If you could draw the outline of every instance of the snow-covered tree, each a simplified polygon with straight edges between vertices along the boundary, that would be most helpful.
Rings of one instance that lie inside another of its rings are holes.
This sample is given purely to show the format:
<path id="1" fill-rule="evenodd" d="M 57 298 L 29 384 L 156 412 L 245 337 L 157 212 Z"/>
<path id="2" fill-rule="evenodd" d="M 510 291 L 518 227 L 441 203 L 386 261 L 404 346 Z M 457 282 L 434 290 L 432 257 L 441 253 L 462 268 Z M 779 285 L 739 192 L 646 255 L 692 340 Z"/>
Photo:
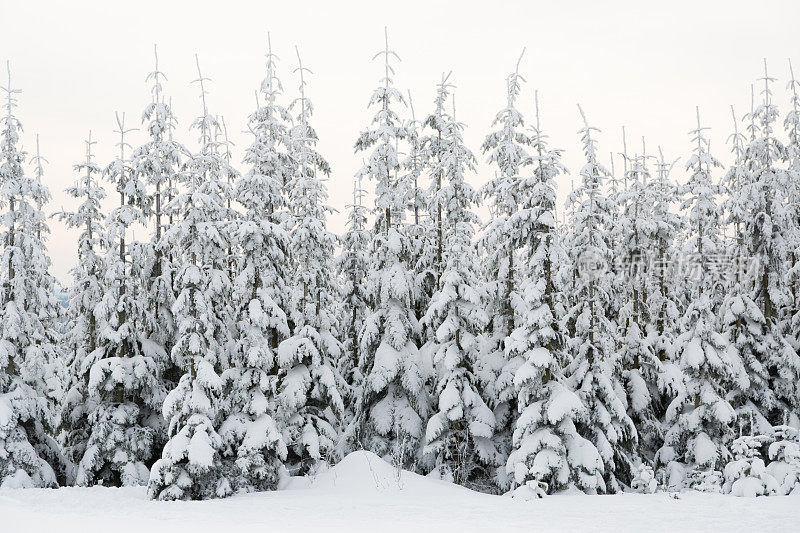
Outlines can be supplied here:
<path id="1" fill-rule="evenodd" d="M 616 312 L 619 332 L 618 347 L 623 379 L 628 399 L 628 411 L 637 428 L 639 439 L 639 454 L 649 461 L 664 442 L 661 421 L 665 408 L 680 382 L 679 374 L 667 359 L 671 352 L 674 333 L 674 321 L 678 314 L 676 299 L 668 273 L 672 257 L 673 245 L 680 222 L 679 216 L 670 209 L 675 197 L 675 188 L 669 181 L 668 176 L 671 165 L 662 159 L 657 164 L 657 176 L 651 175 L 646 147 L 643 139 L 641 153 L 627 160 L 626 188 L 616 198 L 621 211 L 613 222 L 616 251 L 618 258 L 617 279 L 627 280 L 623 287 L 612 287 L 612 312 Z"/>
<path id="2" fill-rule="evenodd" d="M 368 298 L 366 282 L 369 269 L 369 249 L 371 234 L 367 227 L 368 208 L 362 203 L 365 195 L 361 179 L 355 179 L 353 191 L 353 203 L 347 206 L 349 210 L 346 232 L 339 238 L 342 251 L 335 261 L 341 279 L 342 315 L 340 322 L 342 327 L 343 355 L 338 365 L 339 372 L 349 387 L 346 396 L 346 406 L 349 411 L 353 411 L 360 396 L 363 378 L 358 367 L 360 357 L 359 336 L 367 312 Z"/>
<path id="3" fill-rule="evenodd" d="M 783 424 L 773 428 L 774 441 L 769 445 L 768 452 L 770 461 L 767 468 L 768 473 L 774 477 L 778 485 L 777 494 L 800 494 L 800 433 L 797 428 Z"/>
<path id="4" fill-rule="evenodd" d="M 660 464 L 665 465 L 672 461 L 678 461 L 695 470 L 711 471 L 719 469 L 730 457 L 728 446 L 732 436 L 732 425 L 736 419 L 736 412 L 727 399 L 730 390 L 736 386 L 747 389 L 747 377 L 737 352 L 730 344 L 726 335 L 720 332 L 711 297 L 708 291 L 701 291 L 692 300 L 681 321 L 682 334 L 676 339 L 676 353 L 679 365 L 684 375 L 684 384 L 667 410 L 666 419 L 671 425 L 665 436 L 665 446 L 658 452 L 657 459 Z"/>
<path id="5" fill-rule="evenodd" d="M 748 387 L 743 390 L 736 388 L 731 392 L 731 403 L 736 410 L 740 424 L 748 424 L 747 430 L 755 434 L 765 433 L 770 427 L 766 405 L 772 405 L 772 393 L 769 389 L 768 370 L 765 364 L 767 346 L 762 341 L 764 322 L 763 314 L 753 299 L 750 287 L 752 261 L 745 233 L 745 222 L 749 217 L 750 204 L 747 193 L 752 177 L 752 166 L 745 158 L 745 136 L 739 133 L 737 120 L 732 108 L 734 131 L 730 138 L 734 160 L 723 180 L 723 185 L 729 196 L 721 203 L 726 213 L 726 222 L 733 227 L 732 236 L 728 239 L 725 256 L 730 264 L 727 270 L 728 278 L 724 284 L 725 292 L 719 312 L 723 322 L 722 331 L 726 333 L 744 365 L 748 380 Z M 751 122 L 749 129 L 753 138 L 757 132 L 754 105 L 749 115 Z"/>
<path id="6" fill-rule="evenodd" d="M 513 436 L 513 447 L 505 467 L 516 489 L 514 495 L 526 498 L 571 487 L 594 493 L 602 484 L 602 463 L 595 447 L 577 433 L 576 422 L 588 418 L 588 412 L 580 397 L 571 388 L 563 372 L 570 360 L 564 335 L 558 322 L 563 310 L 560 294 L 562 287 L 558 274 L 559 267 L 568 260 L 560 244 L 555 217 L 555 178 L 567 172 L 561 161 L 561 150 L 550 148 L 540 126 L 537 91 L 536 96 L 536 123 L 532 130 L 533 175 L 519 179 L 524 200 L 520 208 L 511 218 L 514 227 L 520 227 L 524 236 L 523 251 L 525 277 L 521 284 L 519 295 L 511 300 L 520 319 L 508 341 L 508 354 L 524 359 L 514 376 L 514 385 L 518 393 L 519 416 L 516 420 Z"/>
<path id="7" fill-rule="evenodd" d="M 89 372 L 88 393 L 93 410 L 88 414 L 90 433 L 85 452 L 78 465 L 75 480 L 78 485 L 141 485 L 148 481 L 149 467 L 156 458 L 161 434 L 166 433 L 160 412 L 166 392 L 160 377 L 166 353 L 143 335 L 147 316 L 146 304 L 140 296 L 143 291 L 138 282 L 144 278 L 138 264 L 131 260 L 130 243 L 126 243 L 126 235 L 132 223 L 144 223 L 143 209 L 149 200 L 143 183 L 137 179 L 125 154 L 126 144 L 124 118 L 117 114 L 119 156 L 105 169 L 104 174 L 120 195 L 120 205 L 109 214 L 107 224 L 104 296 L 95 309 L 100 334 L 99 347 Z"/>
<path id="8" fill-rule="evenodd" d="M 622 484 L 629 483 L 633 475 L 633 463 L 632 450 L 637 440 L 637 432 L 629 415 L 620 378 L 621 366 L 618 353 L 614 350 L 614 325 L 606 315 L 610 288 L 614 280 L 609 268 L 611 258 L 608 232 L 611 222 L 611 204 L 602 192 L 603 181 L 608 175 L 607 170 L 598 162 L 593 132 L 599 131 L 587 123 L 584 116 L 584 127 L 579 130 L 586 162 L 580 173 L 582 183 L 569 197 L 572 207 L 570 261 L 578 268 L 578 274 L 574 280 L 573 304 L 562 321 L 574 333 L 568 344 L 574 357 L 568 370 L 572 386 L 588 409 L 589 417 L 578 425 L 579 433 L 592 443 L 602 459 L 604 482 L 599 488 L 600 492 L 621 490 Z"/>
<path id="9" fill-rule="evenodd" d="M 449 156 L 448 152 L 452 147 L 452 141 L 448 139 L 449 117 L 445 110 L 446 100 L 453 86 L 449 81 L 450 73 L 442 75 L 434 101 L 434 111 L 423 119 L 426 134 L 420 138 L 410 138 L 411 143 L 418 142 L 423 168 L 427 170 L 430 177 L 430 183 L 427 189 L 422 190 L 424 209 L 427 214 L 422 224 L 412 226 L 419 234 L 421 241 L 415 267 L 415 277 L 416 305 L 427 311 L 432 295 L 439 289 L 444 266 L 445 235 L 444 230 L 444 208 L 439 194 L 443 186 L 445 169 L 444 159 Z M 423 320 L 419 340 L 423 344 L 435 341 L 436 335 Z M 424 345 L 422 350 L 428 350 Z"/>
<path id="10" fill-rule="evenodd" d="M 137 192 L 141 197 L 140 211 L 154 230 L 149 242 L 131 249 L 132 259 L 139 263 L 144 282 L 142 293 L 146 314 L 141 326 L 147 339 L 160 346 L 164 353 L 169 354 L 175 340 L 176 326 L 171 309 L 175 300 L 175 275 L 174 254 L 162 241 L 165 231 L 171 226 L 175 213 L 166 213 L 166 206 L 175 196 L 179 180 L 178 176 L 189 151 L 174 139 L 172 133 L 176 120 L 173 114 L 171 103 L 165 101 L 163 87 L 166 76 L 159 69 L 157 50 L 155 50 L 155 67 L 145 80 L 151 82 L 152 99 L 142 112 L 142 122 L 149 136 L 148 141 L 132 150 L 131 163 L 132 179 L 148 188 L 147 195 Z M 179 379 L 181 369 L 172 365 L 168 357 L 160 363 L 165 366 L 166 385 L 170 387 Z"/>
<path id="11" fill-rule="evenodd" d="M 514 309 L 511 302 L 517 287 L 515 262 L 519 247 L 524 246 L 520 229 L 511 225 L 510 220 L 522 201 L 519 189 L 521 174 L 533 161 L 529 153 L 533 140 L 524 129 L 525 124 L 523 115 L 516 107 L 524 78 L 519 73 L 520 56 L 515 69 L 506 79 L 506 104 L 496 115 L 492 127 L 497 128 L 486 136 L 481 149 L 488 156 L 488 162 L 499 171 L 477 192 L 480 198 L 489 203 L 490 218 L 484 225 L 478 244 L 482 265 L 483 277 L 486 281 L 487 310 L 490 321 L 481 340 L 481 354 L 476 370 L 483 384 L 496 418 L 495 439 L 501 456 L 506 457 L 511 447 L 514 420 L 517 412 L 516 401 L 518 395 L 513 383 L 514 375 L 523 361 L 521 357 L 506 358 L 506 341 L 515 327 Z"/>
<path id="12" fill-rule="evenodd" d="M 67 194 L 81 202 L 76 211 L 58 213 L 58 217 L 69 227 L 79 229 L 78 246 L 78 262 L 72 270 L 73 283 L 69 290 L 69 300 L 64 348 L 69 378 L 68 387 L 62 406 L 60 420 L 61 438 L 65 457 L 75 468 L 85 455 L 90 433 L 89 414 L 94 411 L 94 399 L 89 396 L 88 388 L 90 371 L 94 362 L 103 356 L 100 346 L 100 327 L 95 312 L 104 295 L 105 265 L 102 255 L 106 233 L 101 205 L 106 194 L 99 180 L 102 170 L 93 160 L 92 148 L 95 143 L 88 132 L 85 160 L 75 165 L 75 170 L 81 174 L 75 185 L 66 189 Z M 67 477 L 71 483 L 75 481 L 75 472 L 72 468 Z"/>
<path id="13" fill-rule="evenodd" d="M 746 435 L 738 438 L 734 441 L 731 447 L 735 456 L 734 460 L 725 465 L 724 472 L 725 482 L 723 486 L 724 491 L 740 497 L 753 497 L 774 494 L 779 490 L 779 483 L 766 468 L 764 461 L 759 452 L 767 440 L 764 435 L 758 436 Z"/>
<path id="14" fill-rule="evenodd" d="M 223 463 L 224 441 L 217 431 L 222 416 L 219 395 L 223 385 L 218 371 L 227 366 L 229 298 L 231 286 L 227 273 L 228 236 L 224 230 L 229 222 L 225 198 L 227 164 L 214 139 L 214 130 L 219 124 L 206 107 L 205 79 L 201 74 L 198 61 L 198 77 L 196 81 L 200 84 L 203 113 L 192 125 L 200 131 L 200 151 L 192 155 L 187 163 L 184 192 L 179 193 L 166 207 L 180 218 L 164 235 L 165 242 L 181 254 L 176 280 L 180 291 L 172 309 L 177 322 L 178 336 L 171 353 L 172 362 L 185 370 L 178 384 L 166 397 L 163 408 L 163 416 L 169 420 L 169 439 L 160 458 L 151 469 L 148 492 L 151 498 L 164 500 L 221 498 L 231 493 L 235 474 L 230 466 Z"/>
<path id="15" fill-rule="evenodd" d="M 790 224 L 787 234 L 787 261 L 786 282 L 789 288 L 791 300 L 787 312 L 787 316 L 782 317 L 786 324 L 785 326 L 788 339 L 796 351 L 800 350 L 800 81 L 796 80 L 791 61 L 789 61 L 790 79 L 786 87 L 790 92 L 791 109 L 787 114 L 784 121 L 784 127 L 789 141 L 786 145 L 785 158 L 790 175 L 787 192 L 787 196 Z"/>
<path id="16" fill-rule="evenodd" d="M 49 273 L 50 260 L 43 239 L 47 231 L 42 207 L 49 199 L 49 192 L 40 179 L 40 171 L 33 178 L 24 173 L 25 153 L 18 146 L 22 126 L 14 114 L 19 90 L 12 87 L 10 68 L 8 66 L 8 84 L 1 89 L 6 93 L 5 114 L 0 120 L 0 208 L 2 212 L 2 261 L 0 265 L 0 413 L 0 487 L 55 487 L 60 477 L 63 483 L 63 464 L 58 446 L 50 435 L 55 420 L 51 400 L 61 392 L 56 366 L 60 363 L 57 324 L 59 307 L 55 295 L 55 281 Z"/>
<path id="17" fill-rule="evenodd" d="M 325 204 L 328 196 L 323 179 L 330 174 L 330 166 L 316 149 L 318 137 L 310 122 L 314 110 L 306 93 L 305 74 L 310 71 L 303 67 L 298 50 L 299 96 L 289 108 L 297 110 L 296 122 L 290 132 L 289 153 L 291 157 L 293 173 L 288 184 L 291 221 L 290 245 L 293 251 L 293 275 L 291 285 L 292 336 L 278 346 L 277 362 L 279 369 L 278 405 L 286 443 L 289 448 L 288 467 L 301 475 L 315 470 L 321 462 L 332 461 L 344 407 L 341 391 L 343 382 L 336 370 L 336 362 L 341 355 L 342 347 L 337 337 L 337 304 L 338 291 L 333 266 L 336 237 L 326 229 L 326 217 L 333 210 Z"/>
<path id="18" fill-rule="evenodd" d="M 450 116 L 444 109 L 450 87 L 444 78 L 437 91 L 435 118 L 425 120 L 437 130 L 436 143 L 430 148 L 436 152 L 431 159 L 436 189 L 430 200 L 436 208 L 437 235 L 441 238 L 442 272 L 422 322 L 435 334 L 432 350 L 438 380 L 435 390 L 438 400 L 438 410 L 428 419 L 424 452 L 430 458 L 439 475 L 466 486 L 484 483 L 493 477 L 493 468 L 497 459 L 492 436 L 495 422 L 493 414 L 483 398 L 479 382 L 474 373 L 474 365 L 479 353 L 478 338 L 489 319 L 483 306 L 477 259 L 473 245 L 474 227 L 479 221 L 477 215 L 471 211 L 475 191 L 466 181 L 466 173 L 475 171 L 475 157 L 464 144 L 462 132 L 464 126 L 456 121 L 455 108 Z"/>
<path id="19" fill-rule="evenodd" d="M 751 397 L 753 405 L 760 405 L 759 412 L 773 424 L 780 421 L 785 411 L 796 412 L 798 399 L 797 386 L 800 373 L 800 358 L 789 342 L 782 315 L 790 303 L 790 292 L 786 284 L 786 261 L 792 218 L 787 199 L 794 174 L 781 166 L 787 149 L 776 137 L 773 127 L 779 111 L 774 104 L 770 84 L 774 80 L 767 72 L 765 64 L 762 95 L 764 101 L 751 112 L 752 138 L 745 148 L 743 156 L 749 177 L 737 192 L 735 202 L 748 211 L 743 221 L 743 229 L 752 265 L 745 280 L 746 287 L 761 316 L 752 313 L 755 338 L 752 348 L 756 353 L 741 353 L 745 360 L 752 358 L 751 367 L 759 372 L 759 376 L 749 376 L 751 383 L 768 375 L 768 384 L 762 397 Z"/>
<path id="20" fill-rule="evenodd" d="M 267 74 L 260 87 L 265 100 L 249 118 L 249 128 L 254 138 L 245 155 L 245 161 L 251 168 L 236 183 L 234 191 L 236 198 L 246 211 L 236 226 L 236 240 L 241 253 L 234 284 L 237 322 L 237 342 L 231 358 L 231 367 L 222 374 L 225 390 L 228 415 L 219 432 L 230 447 L 239 471 L 236 490 L 266 490 L 276 488 L 280 469 L 286 457 L 286 447 L 276 421 L 277 364 L 276 351 L 279 344 L 289 336 L 287 318 L 290 242 L 281 222 L 285 202 L 282 191 L 289 168 L 288 139 L 288 112 L 276 101 L 283 90 L 276 74 L 277 57 L 272 52 L 270 43 L 267 59 Z"/>
<path id="21" fill-rule="evenodd" d="M 431 218 L 428 212 L 428 193 L 422 182 L 422 176 L 426 167 L 422 133 L 423 123 L 417 120 L 410 91 L 408 95 L 408 104 L 412 117 L 405 125 L 405 139 L 408 145 L 408 154 L 401 164 L 400 185 L 406 193 L 405 205 L 410 213 L 410 219 L 403 228 L 410 243 L 405 255 L 406 262 L 415 270 L 413 304 L 416 318 L 420 319 L 426 311 L 428 302 L 435 287 L 435 282 L 430 267 L 434 255 L 431 244 L 430 229 Z M 422 344 L 423 331 L 419 331 L 418 342 Z"/>
<path id="22" fill-rule="evenodd" d="M 679 324 L 680 335 L 676 338 L 675 355 L 684 381 L 667 409 L 666 420 L 671 427 L 666 433 L 664 446 L 658 453 L 657 460 L 662 466 L 676 460 L 697 471 L 718 471 L 731 456 L 728 447 L 737 413 L 727 400 L 733 388 L 747 390 L 748 380 L 738 352 L 722 329 L 723 325 L 716 315 L 720 302 L 716 295 L 718 287 L 714 262 L 723 254 L 723 245 L 720 233 L 720 211 L 716 201 L 717 189 L 710 172 L 721 163 L 708 152 L 708 142 L 697 111 L 697 128 L 691 132 L 695 145 L 686 167 L 691 174 L 685 190 L 688 196 L 681 207 L 687 211 L 686 219 L 687 235 L 684 252 L 697 260 L 697 271 L 686 279 L 689 304 Z"/>
<path id="23" fill-rule="evenodd" d="M 384 59 L 384 74 L 370 99 L 370 105 L 377 108 L 372 127 L 361 133 L 355 145 L 356 151 L 371 151 L 366 162 L 357 174 L 375 181 L 375 224 L 370 248 L 371 262 L 367 286 L 370 308 L 360 334 L 360 351 L 359 370 L 364 377 L 362 397 L 357 408 L 354 439 L 364 447 L 400 465 L 412 468 L 419 460 L 429 406 L 429 399 L 426 384 L 431 374 L 430 363 L 423 358 L 415 341 L 418 326 L 414 308 L 414 276 L 405 259 L 409 254 L 411 243 L 399 223 L 406 207 L 403 183 L 398 177 L 399 168 L 396 143 L 405 137 L 405 129 L 392 106 L 393 102 L 404 104 L 403 96 L 393 87 L 391 59 L 397 55 L 389 49 L 387 39 L 385 49 L 375 56 Z"/>

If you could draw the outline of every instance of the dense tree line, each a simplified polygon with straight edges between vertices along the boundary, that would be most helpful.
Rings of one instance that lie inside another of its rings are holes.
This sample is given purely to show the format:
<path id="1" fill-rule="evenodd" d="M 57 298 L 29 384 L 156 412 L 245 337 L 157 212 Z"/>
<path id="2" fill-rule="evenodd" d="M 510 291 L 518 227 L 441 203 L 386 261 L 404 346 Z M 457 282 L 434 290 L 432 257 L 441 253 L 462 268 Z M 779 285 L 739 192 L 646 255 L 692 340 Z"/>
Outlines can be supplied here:
<path id="1" fill-rule="evenodd" d="M 340 237 L 327 230 L 329 165 L 317 147 L 309 73 L 297 51 L 296 92 L 285 91 L 270 43 L 265 76 L 247 125 L 253 139 L 240 166 L 232 158 L 225 120 L 211 112 L 205 78 L 197 64 L 201 108 L 191 127 L 198 139 L 194 146 L 182 143 L 158 63 L 147 79 L 153 94 L 141 116 L 147 142 L 132 147 L 124 115 L 117 115 L 117 157 L 105 166 L 95 162 L 91 133 L 70 194 L 78 208 L 55 216 L 81 234 L 66 309 L 61 306 L 46 247 L 48 194 L 38 142 L 34 158 L 23 152 L 10 69 L 0 127 L 0 207 L 3 211 L 0 286 L 0 482 L 2 486 L 147 485 L 150 498 L 203 499 L 276 488 L 285 476 L 312 474 L 357 449 L 371 450 L 397 466 L 480 490 L 529 498 L 567 489 L 596 493 L 692 489 L 740 494 L 785 494 L 800 488 L 800 82 L 789 74 L 790 109 L 784 114 L 774 104 L 775 79 L 766 70 L 755 86 L 752 107 L 740 123 L 734 112 L 728 169 L 712 153 L 699 112 L 687 143 L 688 160 L 682 174 L 661 154 L 623 149 L 621 170 L 604 166 L 594 128 L 580 107 L 576 116 L 585 165 L 573 174 L 562 163 L 563 151 L 551 146 L 539 113 L 539 99 L 516 67 L 505 80 L 506 95 L 477 156 L 465 145 L 450 73 L 433 89 L 430 113 L 418 120 L 411 99 L 393 83 L 398 58 L 387 38 L 379 54 L 380 78 L 367 103 L 375 116 L 353 143 L 364 164 L 355 172 L 347 229 Z M 577 181 L 563 210 L 556 202 L 556 183 L 568 175 Z M 534 96 L 535 110 L 526 118 L 518 105 L 522 96 Z M 490 178 L 476 175 L 476 156 L 492 165 Z M 134 224 L 149 228 L 146 240 L 131 238 Z M 120 199 L 108 213 L 101 207 L 108 193 Z M 486 205 L 491 217 L 482 223 L 475 210 Z"/>

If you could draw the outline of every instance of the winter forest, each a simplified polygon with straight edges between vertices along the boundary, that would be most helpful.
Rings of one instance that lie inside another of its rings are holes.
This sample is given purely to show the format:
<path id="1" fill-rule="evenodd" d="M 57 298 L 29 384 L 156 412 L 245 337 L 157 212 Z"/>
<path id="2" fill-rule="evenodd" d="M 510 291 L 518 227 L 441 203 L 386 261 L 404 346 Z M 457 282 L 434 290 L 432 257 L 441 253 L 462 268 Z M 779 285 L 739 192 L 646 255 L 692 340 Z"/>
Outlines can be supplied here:
<path id="1" fill-rule="evenodd" d="M 539 114 L 539 94 L 519 64 L 510 64 L 492 126 L 479 147 L 465 145 L 454 73 L 447 73 L 420 98 L 395 84 L 396 69 L 414 67 L 400 62 L 387 31 L 371 63 L 376 85 L 361 90 L 373 117 L 352 141 L 354 172 L 332 168 L 318 150 L 313 101 L 317 88 L 299 50 L 279 58 L 268 43 L 265 69 L 248 118 L 218 116 L 201 56 L 195 59 L 196 118 L 174 116 L 169 84 L 155 54 L 140 118 L 116 114 L 117 131 L 92 131 L 70 177 L 74 210 L 50 206 L 45 146 L 24 128 L 12 63 L 3 77 L 0 128 L 0 193 L 2 257 L 0 263 L 0 487 L 143 486 L 153 500 L 204 500 L 278 489 L 290 477 L 319 475 L 359 450 L 370 451 L 394 467 L 490 494 L 528 501 L 564 492 L 593 494 L 697 491 L 747 496 L 799 494 L 800 490 L 800 77 L 790 62 L 741 66 L 753 72 L 750 109 L 730 109 L 728 145 L 711 147 L 701 108 L 686 129 L 685 154 L 671 154 L 626 135 L 621 146 L 599 146 L 590 108 L 576 107 L 570 120 L 582 147 L 583 167 L 567 169 Z M 47 245 L 50 226 L 58 224 L 79 230 L 78 259 L 68 288 L 55 281 Z M 242 158 L 233 156 L 227 128 L 246 126 L 252 136 Z M 99 161 L 93 151 L 98 136 L 116 144 L 117 158 Z M 348 213 L 346 232 L 329 232 L 326 221 L 334 208 Z M 353 188 L 349 205 L 329 206 L 328 188 Z M 557 185 L 570 184 L 565 205 L 557 200 Z M 491 174 L 477 175 L 478 160 L 489 162 Z M 778 109 L 776 96 L 788 97 L 789 108 Z"/>

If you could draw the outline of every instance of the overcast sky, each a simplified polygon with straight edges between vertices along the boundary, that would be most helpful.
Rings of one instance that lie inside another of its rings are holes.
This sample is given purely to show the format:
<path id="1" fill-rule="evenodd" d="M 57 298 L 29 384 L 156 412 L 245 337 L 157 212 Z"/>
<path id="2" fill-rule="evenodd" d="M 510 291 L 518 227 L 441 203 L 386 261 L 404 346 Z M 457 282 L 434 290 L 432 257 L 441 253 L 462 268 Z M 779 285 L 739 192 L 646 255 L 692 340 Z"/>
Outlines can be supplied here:
<path id="1" fill-rule="evenodd" d="M 71 166 L 84 157 L 84 139 L 90 128 L 96 140 L 97 161 L 104 165 L 114 157 L 114 111 L 126 112 L 129 125 L 136 125 L 151 95 L 144 76 L 153 69 L 153 44 L 158 43 L 160 67 L 169 78 L 165 86 L 179 121 L 178 136 L 188 147 L 196 148 L 196 134 L 187 129 L 200 110 L 193 54 L 198 53 L 204 76 L 210 77 L 209 111 L 224 116 L 234 142 L 234 159 L 239 162 L 250 138 L 244 132 L 247 115 L 254 109 L 254 91 L 263 77 L 267 31 L 271 32 L 273 49 L 281 58 L 279 73 L 289 96 L 296 94 L 294 45 L 299 45 L 304 64 L 313 70 L 307 91 L 316 108 L 314 123 L 320 136 L 319 149 L 331 164 L 330 205 L 340 210 L 328 221 L 331 231 L 342 232 L 354 174 L 362 158 L 353 154 L 353 142 L 372 116 L 365 106 L 383 70 L 372 57 L 383 45 L 383 25 L 389 28 L 390 44 L 403 60 L 395 69 L 398 88 L 412 91 L 417 115 L 428 113 L 441 72 L 453 70 L 459 119 L 467 124 L 465 139 L 482 163 L 472 181 L 478 187 L 492 174 L 478 150 L 495 114 L 504 104 L 505 81 L 523 47 L 528 47 L 520 69 L 526 79 L 520 108 L 531 117 L 534 87 L 540 91 L 542 124 L 554 147 L 566 148 L 565 162 L 574 174 L 580 169 L 579 118 L 575 103 L 581 103 L 591 123 L 602 129 L 600 153 L 620 152 L 622 124 L 637 150 L 644 135 L 650 151 L 661 145 L 667 158 L 684 157 L 690 150 L 688 132 L 695 124 L 695 106 L 700 106 L 703 123 L 711 127 L 712 151 L 727 163 L 729 148 L 724 143 L 732 128 L 731 103 L 740 117 L 748 108 L 750 83 L 762 73 L 762 58 L 767 57 L 782 113 L 786 110 L 787 58 L 794 57 L 800 72 L 800 3 L 796 0 L 725 1 L 671 0 L 650 8 L 648 1 L 486 1 L 319 2 L 307 1 L 256 2 L 216 1 L 45 2 L 3 0 L 0 6 L 0 61 L 10 60 L 14 86 L 23 90 L 18 114 L 24 126 L 24 148 L 34 149 L 34 135 L 40 133 L 42 153 L 47 157 L 46 182 L 54 195 L 49 212 L 75 206 L 62 192 L 77 177 Z M 54 274 L 65 284 L 76 261 L 75 233 L 52 219 L 50 246 Z M 569 176 L 558 182 L 561 199 L 570 190 Z M 686 176 L 681 162 L 672 177 L 684 182 Z M 140 130 L 130 139 L 135 146 L 146 138 Z"/>

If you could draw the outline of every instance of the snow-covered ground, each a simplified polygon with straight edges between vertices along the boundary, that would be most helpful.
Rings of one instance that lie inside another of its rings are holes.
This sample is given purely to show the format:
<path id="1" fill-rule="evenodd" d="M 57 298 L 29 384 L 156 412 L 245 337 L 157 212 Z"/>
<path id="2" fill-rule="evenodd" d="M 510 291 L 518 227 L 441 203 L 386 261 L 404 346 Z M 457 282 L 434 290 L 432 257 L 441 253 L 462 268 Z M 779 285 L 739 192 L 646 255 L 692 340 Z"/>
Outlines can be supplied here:
<path id="1" fill-rule="evenodd" d="M 560 495 L 534 501 L 526 501 L 477 493 L 449 483 L 403 471 L 399 476 L 391 466 L 370 452 L 356 452 L 346 457 L 340 464 L 312 478 L 293 478 L 280 491 L 236 496 L 227 499 L 201 502 L 155 502 L 147 499 L 144 488 L 83 488 L 0 490 L 0 533 L 21 533 L 45 531 L 128 533 L 191 531 L 195 533 L 209 532 L 338 531 L 410 532 L 437 531 L 718 531 L 779 532 L 800 531 L 800 497 L 737 498 L 733 496 L 683 492 L 677 498 L 665 493 L 650 495 L 630 494 L 606 496 Z"/>

